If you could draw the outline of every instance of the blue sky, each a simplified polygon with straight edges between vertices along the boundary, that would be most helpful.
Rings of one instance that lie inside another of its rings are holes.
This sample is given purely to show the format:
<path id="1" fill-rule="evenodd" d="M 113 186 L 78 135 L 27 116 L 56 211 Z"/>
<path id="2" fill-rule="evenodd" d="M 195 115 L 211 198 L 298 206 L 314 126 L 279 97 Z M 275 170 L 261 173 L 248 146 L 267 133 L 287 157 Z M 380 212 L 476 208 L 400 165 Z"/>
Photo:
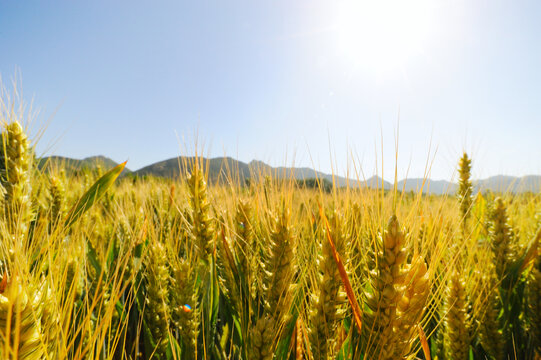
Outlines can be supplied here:
<path id="1" fill-rule="evenodd" d="M 313 166 L 323 171 L 344 173 L 348 167 L 353 171 L 352 156 L 366 176 L 383 172 L 386 179 L 393 179 L 395 160 L 395 135 L 398 131 L 398 178 L 424 176 L 426 164 L 434 158 L 430 176 L 435 179 L 450 179 L 463 148 L 474 158 L 474 176 L 541 174 L 541 117 L 539 108 L 541 97 L 541 26 L 538 20 L 540 1 L 418 1 L 406 9 L 396 9 L 396 2 L 384 0 L 382 6 L 367 2 L 306 0 L 250 1 L 0 1 L 0 73 L 6 88 L 17 73 L 24 96 L 39 113 L 33 125 L 34 133 L 51 120 L 37 147 L 39 153 L 79 157 L 103 154 L 117 161 L 127 160 L 133 170 L 157 161 L 194 152 L 195 137 L 207 156 L 227 155 L 246 161 L 257 159 L 277 165 Z"/>

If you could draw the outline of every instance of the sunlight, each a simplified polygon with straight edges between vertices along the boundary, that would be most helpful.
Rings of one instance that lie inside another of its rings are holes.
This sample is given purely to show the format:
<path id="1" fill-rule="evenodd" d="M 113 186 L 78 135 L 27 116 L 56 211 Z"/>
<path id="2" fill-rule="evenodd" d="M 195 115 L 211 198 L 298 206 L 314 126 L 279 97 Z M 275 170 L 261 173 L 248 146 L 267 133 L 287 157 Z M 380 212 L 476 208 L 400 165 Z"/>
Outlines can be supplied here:
<path id="1" fill-rule="evenodd" d="M 362 1 L 347 0 L 341 4 L 337 21 L 337 40 L 341 56 L 356 67 L 381 74 L 395 70 L 401 66 L 407 61 L 422 53 L 432 31 L 433 19 L 430 2 L 425 0 L 400 1 L 396 0 Z"/>

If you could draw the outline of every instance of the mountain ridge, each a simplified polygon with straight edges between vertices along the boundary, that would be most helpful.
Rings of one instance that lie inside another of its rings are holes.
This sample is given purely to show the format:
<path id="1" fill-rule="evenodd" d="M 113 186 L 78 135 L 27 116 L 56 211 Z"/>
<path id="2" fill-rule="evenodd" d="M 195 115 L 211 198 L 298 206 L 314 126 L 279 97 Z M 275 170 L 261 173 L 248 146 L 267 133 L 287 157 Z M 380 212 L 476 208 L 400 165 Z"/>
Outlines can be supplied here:
<path id="1" fill-rule="evenodd" d="M 355 187 L 381 188 L 382 184 L 385 190 L 393 189 L 393 184 L 376 175 L 364 180 L 348 179 L 344 177 L 321 172 L 308 167 L 288 167 L 282 166 L 274 167 L 259 160 L 253 160 L 248 163 L 229 157 L 215 157 L 213 158 L 201 158 L 209 168 L 209 182 L 226 181 L 243 182 L 249 179 L 267 175 L 279 178 L 294 178 L 298 180 L 304 180 L 317 178 L 336 183 L 340 187 L 350 186 Z M 529 191 L 536 192 L 541 190 L 541 175 L 528 175 L 520 177 L 505 175 L 496 175 L 483 179 L 473 180 L 474 192 L 483 191 L 491 191 L 498 192 L 507 191 L 518 193 Z M 169 178 L 177 178 L 188 171 L 195 160 L 195 157 L 176 156 L 165 160 L 159 161 L 133 171 L 126 169 L 122 175 L 139 176 L 153 176 Z M 77 159 L 61 156 L 51 156 L 38 159 L 38 165 L 39 169 L 49 166 L 53 167 L 63 166 L 71 171 L 80 170 L 85 167 L 93 168 L 99 165 L 105 170 L 117 165 L 115 161 L 102 155 Z M 456 183 L 445 180 L 435 180 L 419 178 L 410 178 L 397 181 L 397 190 L 407 192 L 411 191 L 437 195 L 455 193 L 458 187 Z"/>
<path id="2" fill-rule="evenodd" d="M 94 168 L 101 167 L 103 170 L 111 168 L 119 164 L 111 159 L 103 155 L 92 156 L 81 159 L 78 159 L 62 156 L 53 155 L 53 156 L 42 157 L 37 159 L 37 167 L 40 169 L 47 169 L 63 167 L 67 171 L 77 171 L 86 168 Z M 123 173 L 129 173 L 132 171 L 125 167 Z"/>

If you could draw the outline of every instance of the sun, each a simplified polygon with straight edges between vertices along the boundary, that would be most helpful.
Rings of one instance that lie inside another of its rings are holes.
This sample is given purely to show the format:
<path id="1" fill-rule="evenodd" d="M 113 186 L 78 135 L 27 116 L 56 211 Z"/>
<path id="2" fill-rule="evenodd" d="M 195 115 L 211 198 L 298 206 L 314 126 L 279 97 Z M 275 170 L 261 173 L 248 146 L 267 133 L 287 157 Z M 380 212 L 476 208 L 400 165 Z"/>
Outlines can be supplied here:
<path id="1" fill-rule="evenodd" d="M 401 67 L 407 62 L 422 54 L 431 34 L 433 23 L 433 19 L 430 0 L 347 0 L 340 3 L 336 25 L 339 50 L 341 55 L 345 60 L 366 71 L 371 71 L 379 74 L 393 71 Z"/>

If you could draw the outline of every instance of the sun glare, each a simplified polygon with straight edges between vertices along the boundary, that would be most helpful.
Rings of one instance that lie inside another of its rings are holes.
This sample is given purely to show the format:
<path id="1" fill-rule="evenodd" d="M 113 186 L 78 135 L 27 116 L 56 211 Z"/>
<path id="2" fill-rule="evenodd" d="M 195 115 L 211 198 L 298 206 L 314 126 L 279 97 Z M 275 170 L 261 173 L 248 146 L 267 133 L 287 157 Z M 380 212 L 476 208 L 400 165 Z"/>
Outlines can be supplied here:
<path id="1" fill-rule="evenodd" d="M 433 21 L 429 1 L 423 0 L 402 1 L 398 0 L 373 0 L 359 1 L 347 0 L 341 4 L 336 25 L 338 37 L 338 43 L 341 55 L 345 60 L 353 62 L 353 66 L 381 74 L 395 70 L 400 67 L 406 62 L 422 53 L 428 41 Z"/>

